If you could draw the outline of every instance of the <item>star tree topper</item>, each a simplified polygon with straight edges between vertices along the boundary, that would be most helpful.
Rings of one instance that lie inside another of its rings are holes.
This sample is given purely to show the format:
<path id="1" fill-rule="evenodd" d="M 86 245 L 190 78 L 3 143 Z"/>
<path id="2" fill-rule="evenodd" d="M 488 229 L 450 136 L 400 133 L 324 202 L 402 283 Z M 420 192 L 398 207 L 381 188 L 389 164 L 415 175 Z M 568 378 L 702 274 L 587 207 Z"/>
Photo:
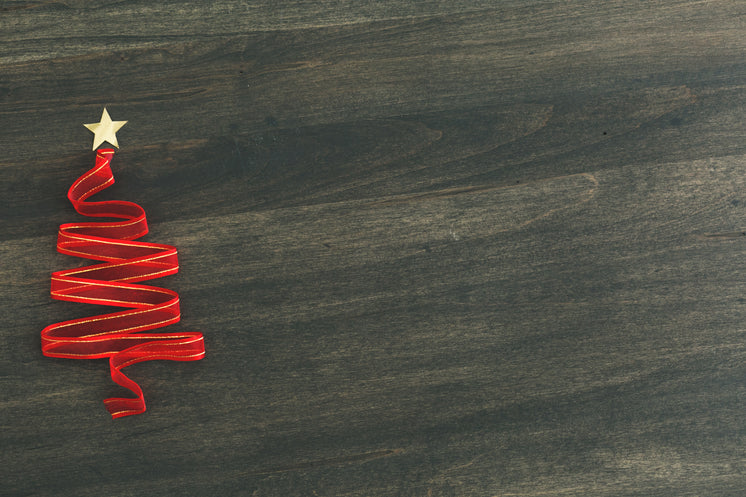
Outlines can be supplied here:
<path id="1" fill-rule="evenodd" d="M 85 127 L 94 133 L 93 150 L 103 143 L 107 142 L 118 148 L 119 148 L 116 136 L 116 132 L 128 121 L 112 121 L 106 109 L 104 107 L 100 123 L 83 124 Z"/>

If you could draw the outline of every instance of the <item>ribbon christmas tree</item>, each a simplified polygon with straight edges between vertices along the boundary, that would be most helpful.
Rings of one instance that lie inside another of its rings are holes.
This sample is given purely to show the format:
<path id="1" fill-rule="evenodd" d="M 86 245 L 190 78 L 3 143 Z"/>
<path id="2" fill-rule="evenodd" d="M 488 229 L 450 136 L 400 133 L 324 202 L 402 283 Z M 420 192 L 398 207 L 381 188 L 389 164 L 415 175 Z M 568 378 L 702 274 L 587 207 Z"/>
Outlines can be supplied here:
<path id="1" fill-rule="evenodd" d="M 52 273 L 51 294 L 54 299 L 118 307 L 126 310 L 52 324 L 41 331 L 42 352 L 45 356 L 78 359 L 108 358 L 112 380 L 134 393 L 135 398 L 110 398 L 103 401 L 113 418 L 142 413 L 146 410 L 142 388 L 122 372 L 123 368 L 139 362 L 154 360 L 192 361 L 202 359 L 205 354 L 203 335 L 198 332 L 170 333 L 145 333 L 180 321 L 179 296 L 172 290 L 138 283 L 178 272 L 177 249 L 168 245 L 133 241 L 148 233 L 145 210 L 136 203 L 124 201 L 87 201 L 90 197 L 113 184 L 114 180 L 110 165 L 115 150 L 101 147 L 96 152 L 95 166 L 76 180 L 68 190 L 68 197 L 76 211 L 84 216 L 113 218 L 121 221 L 69 223 L 60 225 L 56 249 L 61 253 L 103 262 L 85 267 L 59 271 Z M 116 133 L 127 121 L 112 121 L 105 108 L 100 122 L 84 125 L 95 134 L 93 150 L 106 141 L 118 148 Z"/>

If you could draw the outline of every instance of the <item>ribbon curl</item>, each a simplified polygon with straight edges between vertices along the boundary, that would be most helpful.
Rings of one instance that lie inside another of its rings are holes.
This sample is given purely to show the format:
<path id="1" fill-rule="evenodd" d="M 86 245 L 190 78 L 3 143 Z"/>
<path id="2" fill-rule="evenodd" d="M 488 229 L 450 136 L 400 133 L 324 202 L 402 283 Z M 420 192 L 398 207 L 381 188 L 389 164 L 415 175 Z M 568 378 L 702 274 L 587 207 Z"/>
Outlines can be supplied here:
<path id="1" fill-rule="evenodd" d="M 146 409 L 143 393 L 139 385 L 122 373 L 122 369 L 135 363 L 152 360 L 196 361 L 205 356 L 203 334 L 198 332 L 170 333 L 142 333 L 176 323 L 180 320 L 179 296 L 176 292 L 164 288 L 141 285 L 135 283 L 178 273 L 177 248 L 167 245 L 132 241 L 148 233 L 145 210 L 137 204 L 125 201 L 86 202 L 89 197 L 113 184 L 114 180 L 110 165 L 114 149 L 98 149 L 94 167 L 75 181 L 68 191 L 68 197 L 77 212 L 85 216 L 117 218 L 124 221 L 71 223 L 63 224 L 59 228 L 57 249 L 60 253 L 105 262 L 85 267 L 53 272 L 50 292 L 54 299 L 119 307 L 127 310 L 57 323 L 46 327 L 41 333 L 42 352 L 45 356 L 78 359 L 109 358 L 111 376 L 114 382 L 134 393 L 136 398 L 110 398 L 103 401 L 113 418 L 143 413 Z"/>

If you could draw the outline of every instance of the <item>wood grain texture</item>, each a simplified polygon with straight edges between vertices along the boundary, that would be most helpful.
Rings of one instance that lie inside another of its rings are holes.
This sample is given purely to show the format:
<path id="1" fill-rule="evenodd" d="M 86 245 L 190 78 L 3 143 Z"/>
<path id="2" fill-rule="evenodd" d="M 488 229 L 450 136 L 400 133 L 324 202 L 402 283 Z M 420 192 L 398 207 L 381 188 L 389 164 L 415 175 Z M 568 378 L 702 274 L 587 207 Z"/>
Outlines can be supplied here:
<path id="1" fill-rule="evenodd" d="M 372 2 L 127 0 L 101 5 L 83 1 L 9 1 L 0 4 L 0 246 L 3 291 L 0 367 L 0 495 L 115 496 L 167 495 L 338 496 L 741 496 L 746 490 L 746 356 L 745 211 L 746 7 L 736 1 L 376 1 Z M 145 240 L 178 246 L 182 272 L 157 282 L 181 294 L 184 321 L 174 328 L 203 330 L 209 355 L 200 363 L 144 363 L 129 369 L 146 391 L 148 413 L 111 422 L 100 400 L 115 393 L 105 362 L 42 358 L 38 332 L 49 323 L 96 313 L 95 308 L 50 300 L 49 272 L 86 263 L 54 252 L 57 224 L 77 219 L 64 195 L 71 182 L 93 164 L 88 131 L 80 125 L 97 117 L 105 104 L 114 119 L 127 119 L 113 163 L 117 184 L 101 196 L 139 202 L 148 212 L 151 232 Z"/>

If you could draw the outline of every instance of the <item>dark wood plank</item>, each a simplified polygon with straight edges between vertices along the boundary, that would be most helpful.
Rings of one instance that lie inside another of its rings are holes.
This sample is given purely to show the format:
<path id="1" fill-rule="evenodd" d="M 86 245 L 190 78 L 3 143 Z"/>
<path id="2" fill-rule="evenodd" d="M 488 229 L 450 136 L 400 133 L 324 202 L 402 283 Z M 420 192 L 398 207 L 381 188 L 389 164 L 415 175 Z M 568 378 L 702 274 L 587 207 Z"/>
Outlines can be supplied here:
<path id="1" fill-rule="evenodd" d="M 746 64 L 742 5 L 728 1 L 596 2 L 329 2 L 126 2 L 95 6 L 82 2 L 6 2 L 0 6 L 0 209 L 0 274 L 5 282 L 0 370 L 0 495 L 378 495 L 385 496 L 584 495 L 617 496 L 741 495 L 746 488 L 743 442 L 744 342 L 744 203 Z M 206 334 L 208 356 L 199 363 L 143 363 L 129 369 L 146 391 L 148 413 L 111 422 L 100 400 L 115 393 L 105 362 L 44 359 L 39 348 L 39 330 L 51 322 L 98 313 L 98 308 L 50 300 L 49 272 L 86 263 L 54 253 L 56 225 L 76 218 L 64 195 L 69 184 L 92 164 L 89 133 L 79 124 L 95 120 L 104 104 L 115 119 L 127 119 L 113 165 L 118 183 L 101 196 L 139 201 L 150 215 L 150 240 L 179 247 L 182 272 L 157 282 L 181 293 L 184 320 L 175 329 L 200 329 Z"/>

